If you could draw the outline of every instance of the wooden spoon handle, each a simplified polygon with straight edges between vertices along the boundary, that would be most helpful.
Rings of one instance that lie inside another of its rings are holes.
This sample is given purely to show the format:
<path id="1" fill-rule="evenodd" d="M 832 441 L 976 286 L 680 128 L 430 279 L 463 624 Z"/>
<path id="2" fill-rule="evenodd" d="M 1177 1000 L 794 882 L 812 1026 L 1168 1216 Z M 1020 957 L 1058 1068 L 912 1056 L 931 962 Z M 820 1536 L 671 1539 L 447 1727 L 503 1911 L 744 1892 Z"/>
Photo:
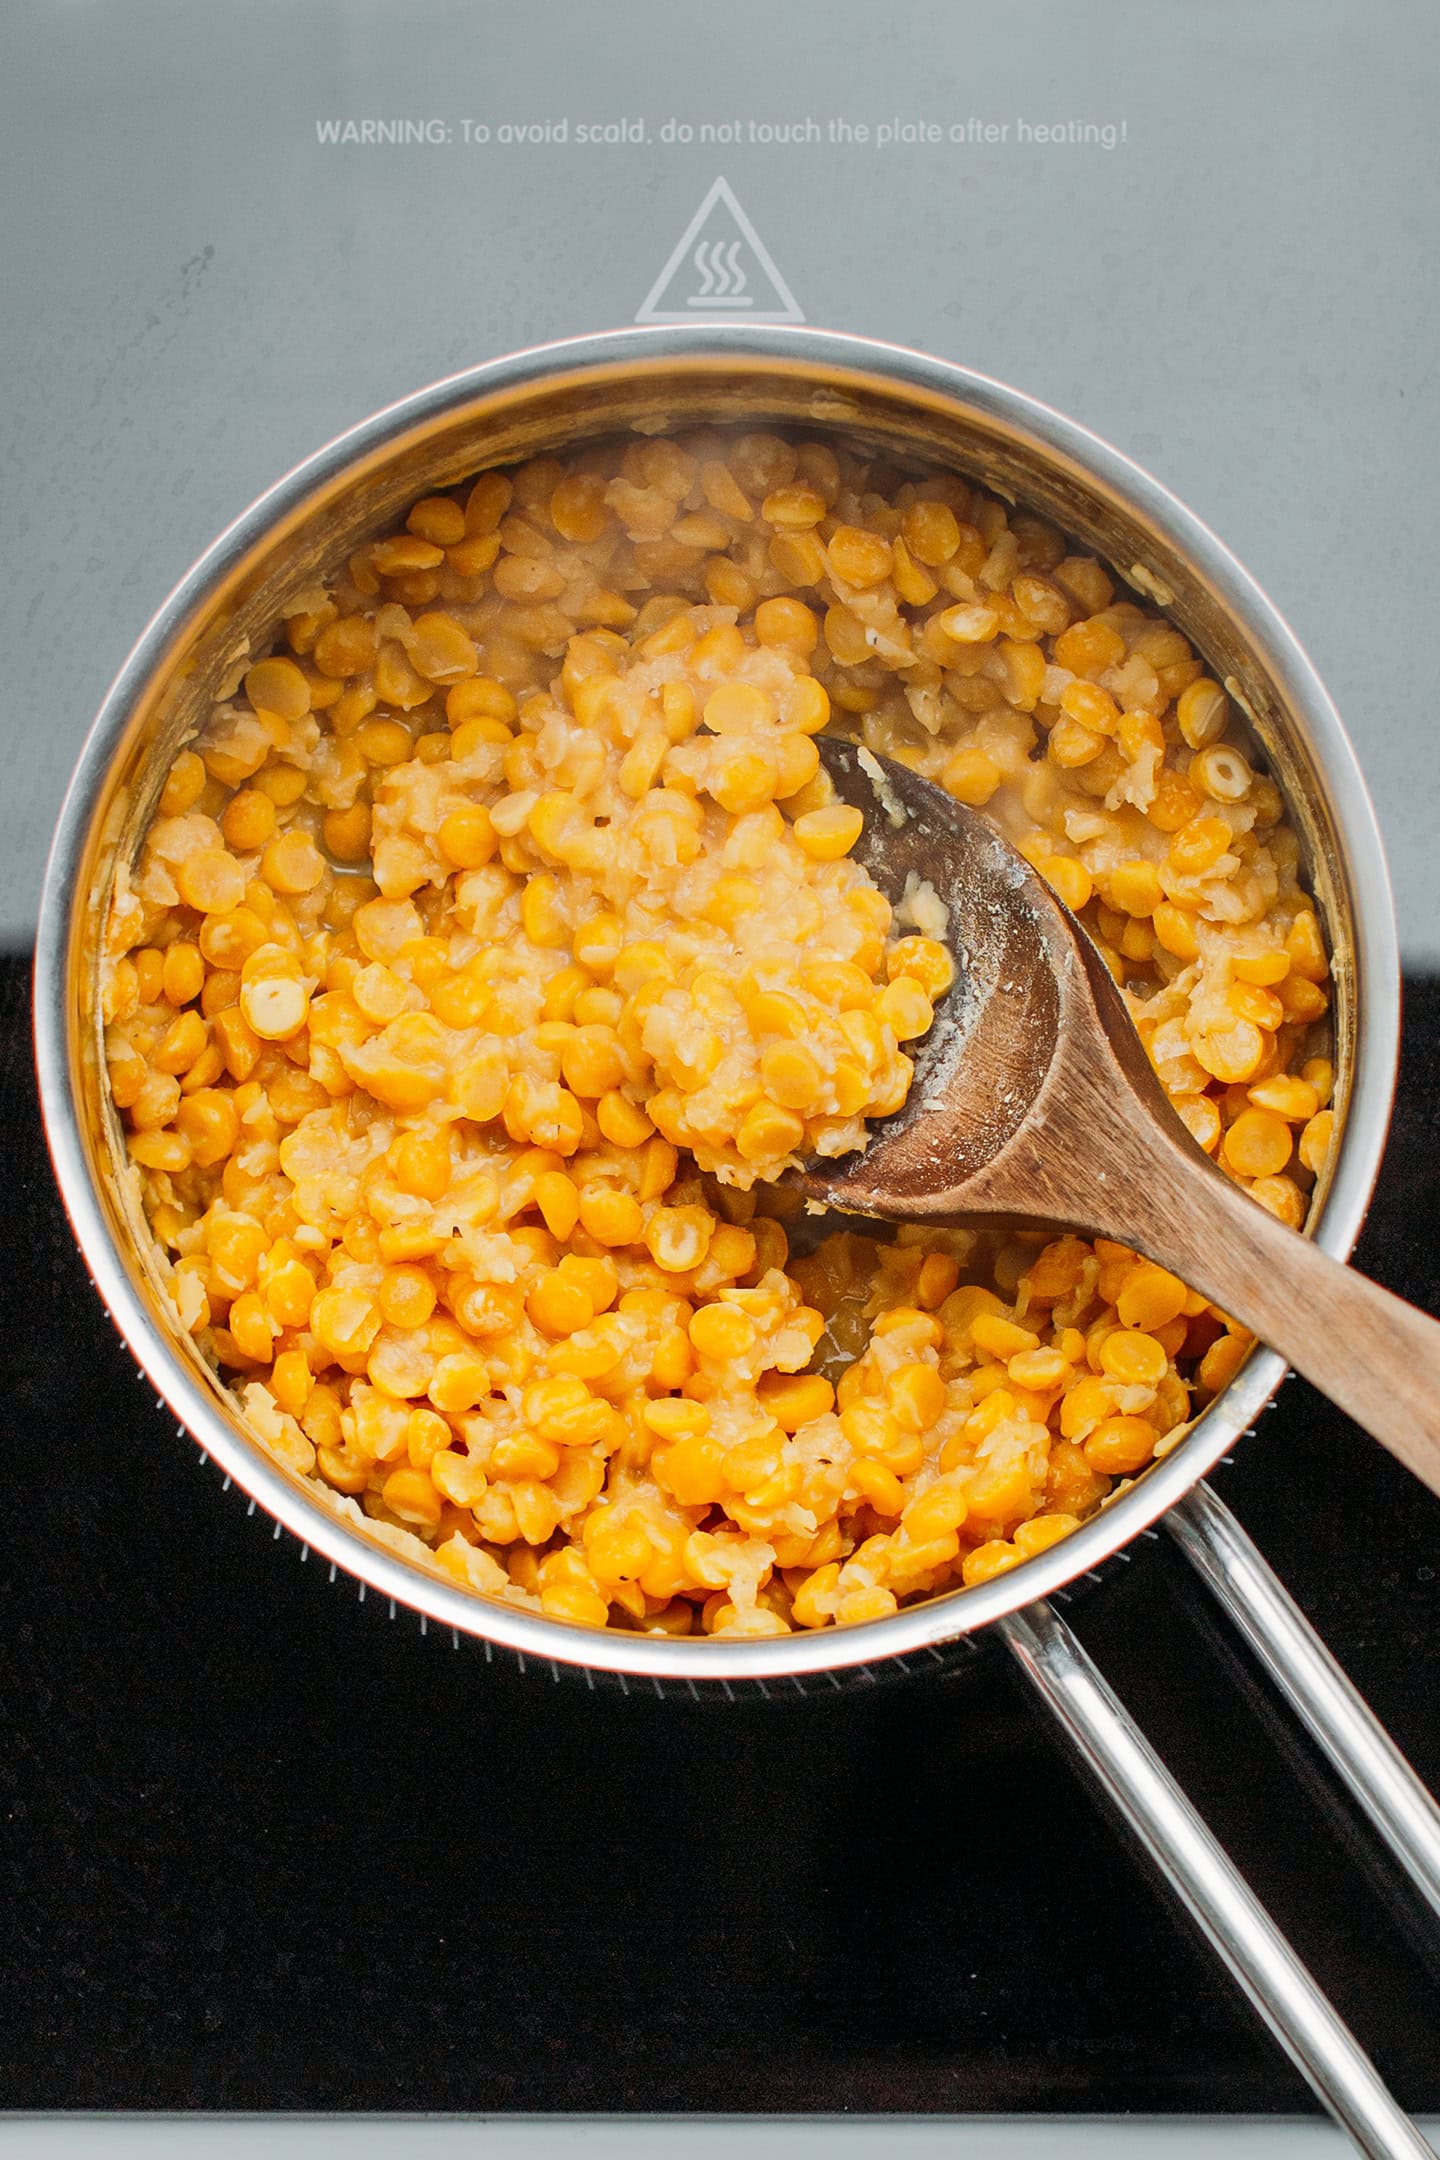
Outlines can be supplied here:
<path id="1" fill-rule="evenodd" d="M 1164 1192 L 1152 1188 L 1125 1240 L 1169 1268 L 1255 1333 L 1370 1433 L 1433 1491 L 1440 1496 L 1440 1324 L 1359 1274 L 1269 1215 L 1207 1161 L 1175 1148 L 1165 1166 Z"/>

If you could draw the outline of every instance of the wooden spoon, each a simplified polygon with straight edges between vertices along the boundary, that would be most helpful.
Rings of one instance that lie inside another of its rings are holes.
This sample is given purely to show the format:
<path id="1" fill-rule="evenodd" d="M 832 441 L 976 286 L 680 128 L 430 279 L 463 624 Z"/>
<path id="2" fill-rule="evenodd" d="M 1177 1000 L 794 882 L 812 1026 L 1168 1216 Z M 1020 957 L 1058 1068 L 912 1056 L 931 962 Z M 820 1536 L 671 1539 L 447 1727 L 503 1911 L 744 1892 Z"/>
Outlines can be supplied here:
<path id="1" fill-rule="evenodd" d="M 1440 1325 L 1337 1261 L 1257 1205 L 1212 1162 L 1178 1119 L 1155 1075 L 1113 979 L 1084 930 L 1022 857 L 986 820 L 910 770 L 838 738 L 823 737 L 820 752 L 837 794 L 866 816 L 859 858 L 889 899 L 899 901 L 911 880 L 927 881 L 949 912 L 948 939 L 959 973 L 919 1051 L 910 1095 L 902 1111 L 873 1125 L 866 1149 L 832 1162 L 814 1162 L 792 1179 L 810 1200 L 848 1212 L 899 1220 L 1065 1227 L 1122 1242 L 1171 1270 L 1268 1343 L 1440 1495 Z"/>

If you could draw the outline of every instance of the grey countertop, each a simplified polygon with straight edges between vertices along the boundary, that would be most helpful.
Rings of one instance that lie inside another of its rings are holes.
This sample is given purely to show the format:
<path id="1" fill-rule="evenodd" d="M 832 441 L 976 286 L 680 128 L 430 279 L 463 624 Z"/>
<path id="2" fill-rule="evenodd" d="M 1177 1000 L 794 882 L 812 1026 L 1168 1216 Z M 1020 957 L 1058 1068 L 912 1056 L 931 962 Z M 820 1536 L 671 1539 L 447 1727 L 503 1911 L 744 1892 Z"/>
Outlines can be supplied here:
<path id="1" fill-rule="evenodd" d="M 1286 2119 L 1129 2117 L 1080 2120 L 1051 2117 L 977 2118 L 644 2118 L 207 2118 L 199 2147 L 197 2117 L 96 2117 L 6 2119 L 6 2148 L 18 2160 L 162 2160 L 203 2151 L 206 2160 L 249 2160 L 264 2153 L 272 2160 L 551 2160 L 562 2153 L 574 2160 L 672 2160 L 678 2145 L 688 2160 L 731 2160 L 743 2142 L 745 2160 L 908 2160 L 1209 2160 L 1223 2143 L 1228 2160 L 1337 2160 L 1352 2148 L 1329 2123 Z M 1434 2142 L 1440 2123 L 1420 2124 Z"/>
<path id="2" fill-rule="evenodd" d="M 1440 965 L 1430 634 L 1434 508 L 1440 486 L 1434 242 L 1440 193 L 1432 101 L 1440 18 L 1418 0 L 1105 0 L 1021 0 L 986 10 L 915 0 L 888 11 L 849 0 L 741 0 L 680 30 L 667 0 L 628 0 L 623 17 L 570 0 L 417 0 L 228 1 L 128 0 L 126 7 L 9 0 L 0 117 L 5 414 L 0 426 L 0 637 L 8 780 L 0 807 L 0 943 L 28 939 L 46 842 L 70 765 L 110 677 L 158 601 L 213 535 L 278 473 L 373 408 L 460 366 L 524 344 L 633 320 L 707 189 L 723 173 L 808 321 L 913 343 L 1011 381 L 1066 410 L 1146 464 L 1219 531 L 1272 594 L 1318 662 L 1355 737 L 1389 840 L 1409 964 Z M 425 122 L 433 142 L 321 142 L 317 122 Z M 501 141 L 519 126 L 549 139 Z"/>

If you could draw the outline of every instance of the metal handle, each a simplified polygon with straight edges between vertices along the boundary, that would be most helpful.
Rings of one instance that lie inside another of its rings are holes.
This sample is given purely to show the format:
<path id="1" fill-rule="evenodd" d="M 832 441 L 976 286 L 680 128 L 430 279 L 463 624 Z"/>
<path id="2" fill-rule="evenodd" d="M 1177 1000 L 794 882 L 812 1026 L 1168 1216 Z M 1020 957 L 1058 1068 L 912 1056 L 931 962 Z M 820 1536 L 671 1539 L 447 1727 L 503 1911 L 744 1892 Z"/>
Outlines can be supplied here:
<path id="1" fill-rule="evenodd" d="M 1164 1519 L 1166 1528 L 1289 1702 L 1432 1908 L 1440 1914 L 1440 1808 L 1234 1516 L 1206 1485 L 1198 1484 Z"/>
<path id="2" fill-rule="evenodd" d="M 1048 1604 L 1040 1603 L 995 1623 L 1030 1684 L 1062 1726 L 1264 2020 L 1331 2115 L 1370 2160 L 1436 2160 L 1431 2148 L 1392 2097 L 1360 2046 L 1069 1629 Z"/>

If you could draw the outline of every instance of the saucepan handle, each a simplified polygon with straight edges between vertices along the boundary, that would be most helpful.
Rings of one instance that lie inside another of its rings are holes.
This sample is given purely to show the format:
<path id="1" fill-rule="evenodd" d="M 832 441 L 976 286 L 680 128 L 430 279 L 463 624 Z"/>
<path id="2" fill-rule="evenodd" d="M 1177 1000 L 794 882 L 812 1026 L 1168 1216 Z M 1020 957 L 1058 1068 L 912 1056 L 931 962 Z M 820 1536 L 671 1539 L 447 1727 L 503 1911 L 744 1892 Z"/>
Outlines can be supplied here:
<path id="1" fill-rule="evenodd" d="M 1202 1482 L 1165 1517 L 1165 1527 L 1284 1695 L 1431 1907 L 1440 1914 L 1440 1807 L 1321 1640 L 1231 1511 Z"/>
<path id="2" fill-rule="evenodd" d="M 995 1623 L 1024 1674 L 1142 1842 L 1221 1958 L 1332 2117 L 1373 2160 L 1436 2160 L 1431 2148 L 1393 2098 L 1358 2043 L 1062 1619 L 1049 1605 L 1041 1602 Z"/>

